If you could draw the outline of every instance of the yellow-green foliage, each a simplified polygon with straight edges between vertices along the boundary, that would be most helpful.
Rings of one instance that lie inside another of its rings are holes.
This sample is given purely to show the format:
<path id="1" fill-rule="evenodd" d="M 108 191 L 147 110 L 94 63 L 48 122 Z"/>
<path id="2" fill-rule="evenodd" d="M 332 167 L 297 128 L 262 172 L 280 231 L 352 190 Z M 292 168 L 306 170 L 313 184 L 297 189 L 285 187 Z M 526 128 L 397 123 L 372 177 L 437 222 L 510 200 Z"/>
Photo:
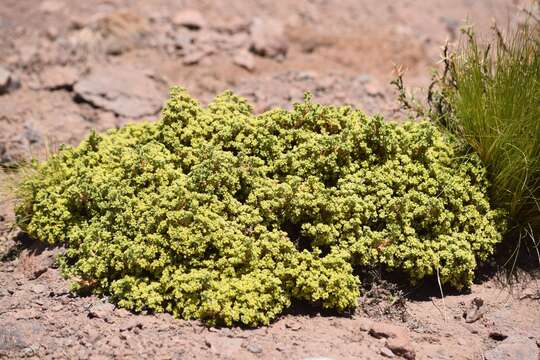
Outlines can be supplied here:
<path id="1" fill-rule="evenodd" d="M 37 173 L 23 183 L 23 198 L 17 209 L 19 224 L 32 236 L 52 244 L 65 244 L 68 249 L 62 267 L 78 286 L 88 287 L 95 293 L 108 295 L 122 307 L 135 310 L 166 311 L 183 318 L 201 318 L 212 324 L 242 323 L 251 326 L 269 323 L 295 300 L 302 300 L 341 311 L 357 306 L 359 280 L 352 270 L 373 265 L 406 273 L 413 282 L 439 271 L 441 280 L 459 288 L 470 284 L 477 261 L 485 258 L 501 238 L 496 222 L 499 213 L 490 209 L 486 196 L 485 172 L 476 158 L 458 159 L 451 144 L 435 127 L 426 122 L 396 126 L 347 107 L 320 106 L 307 99 L 290 111 L 277 109 L 255 117 L 246 101 L 226 91 L 204 109 L 181 88 L 174 88 L 159 122 L 127 126 L 103 135 L 93 134 L 76 148 L 66 147 L 45 163 L 37 164 Z"/>

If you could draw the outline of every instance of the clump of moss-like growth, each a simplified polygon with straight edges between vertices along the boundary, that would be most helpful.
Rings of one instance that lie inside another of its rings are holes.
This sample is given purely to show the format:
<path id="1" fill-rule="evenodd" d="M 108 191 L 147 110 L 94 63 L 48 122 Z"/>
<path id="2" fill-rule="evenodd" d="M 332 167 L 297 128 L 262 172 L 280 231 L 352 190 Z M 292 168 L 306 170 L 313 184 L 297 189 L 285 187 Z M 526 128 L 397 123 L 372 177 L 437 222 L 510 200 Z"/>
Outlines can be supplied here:
<path id="1" fill-rule="evenodd" d="M 75 149 L 67 147 L 37 167 L 37 172 L 21 185 L 21 201 L 16 210 L 20 226 L 36 239 L 68 247 L 62 266 L 77 287 L 85 287 L 97 294 L 107 294 L 120 306 L 135 310 L 166 311 L 183 318 L 201 318 L 213 324 L 241 323 L 250 326 L 267 324 L 297 299 L 340 311 L 356 307 L 359 281 L 352 270 L 371 265 L 406 273 L 413 282 L 438 271 L 442 281 L 457 287 L 469 286 L 478 260 L 486 259 L 501 236 L 496 224 L 499 213 L 490 208 L 486 195 L 485 170 L 474 157 L 459 161 L 451 143 L 429 122 L 395 125 L 346 107 L 322 106 L 307 100 L 290 111 L 277 109 L 255 117 L 246 101 L 226 91 L 204 109 L 181 88 L 174 88 L 158 122 L 132 125 L 100 135 L 93 133 Z"/>

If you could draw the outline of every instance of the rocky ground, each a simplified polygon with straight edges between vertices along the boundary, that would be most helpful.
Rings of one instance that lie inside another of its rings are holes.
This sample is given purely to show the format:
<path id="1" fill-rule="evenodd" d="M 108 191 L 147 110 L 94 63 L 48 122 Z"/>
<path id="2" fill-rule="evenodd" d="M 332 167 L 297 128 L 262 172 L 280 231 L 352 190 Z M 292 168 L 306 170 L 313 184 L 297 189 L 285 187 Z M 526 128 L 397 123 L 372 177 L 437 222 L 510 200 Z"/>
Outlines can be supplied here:
<path id="1" fill-rule="evenodd" d="M 394 119 L 403 118 L 390 83 L 395 65 L 402 64 L 410 87 L 427 86 L 431 69 L 439 59 L 440 46 L 447 40 L 455 43 L 461 23 L 466 18 L 485 34 L 495 18 L 501 24 L 521 22 L 523 1 L 497 0 L 418 1 L 364 0 L 341 0 L 254 1 L 92 0 L 72 2 L 65 0 L 1 0 L 0 17 L 0 165 L 8 165 L 32 157 L 42 157 L 62 143 L 75 144 L 92 129 L 105 130 L 133 121 L 156 118 L 171 84 L 181 84 L 205 103 L 224 89 L 231 89 L 249 99 L 257 112 L 301 100 L 307 89 L 318 102 L 352 105 Z M 401 358 L 413 359 L 540 359 L 540 282 L 535 274 L 523 274 L 512 287 L 494 277 L 474 285 L 469 293 L 441 295 L 421 288 L 406 289 L 404 294 L 383 283 L 366 292 L 357 311 L 344 317 L 298 306 L 270 326 L 254 330 L 208 328 L 199 322 L 174 320 L 169 315 L 131 314 L 93 296 L 81 297 L 70 294 L 67 282 L 60 277 L 53 260 L 61 249 L 48 249 L 28 240 L 10 225 L 12 218 L 9 201 L 0 202 L 0 358 L 105 358 L 358 359 Z"/>

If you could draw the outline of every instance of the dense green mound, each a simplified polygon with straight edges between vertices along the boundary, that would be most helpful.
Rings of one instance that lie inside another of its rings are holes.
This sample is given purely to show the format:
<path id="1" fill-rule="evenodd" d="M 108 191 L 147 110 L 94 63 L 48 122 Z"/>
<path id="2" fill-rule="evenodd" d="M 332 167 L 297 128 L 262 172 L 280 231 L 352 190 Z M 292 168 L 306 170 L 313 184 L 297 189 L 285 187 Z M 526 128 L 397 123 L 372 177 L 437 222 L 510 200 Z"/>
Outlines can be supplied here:
<path id="1" fill-rule="evenodd" d="M 345 107 L 320 106 L 308 100 L 291 111 L 275 110 L 254 117 L 247 102 L 227 91 L 204 109 L 181 88 L 174 88 L 159 122 L 127 126 L 104 135 L 93 134 L 76 148 L 64 148 L 47 162 L 37 165 L 37 173 L 23 183 L 17 212 L 19 224 L 33 237 L 52 244 L 65 244 L 68 250 L 62 267 L 78 286 L 109 296 L 122 307 L 137 310 L 167 311 L 183 318 L 202 318 L 213 324 L 242 323 L 251 326 L 267 324 L 297 299 L 341 311 L 357 306 L 359 280 L 352 270 L 373 265 L 405 273 L 413 282 L 439 271 L 441 280 L 459 288 L 470 284 L 477 262 L 490 254 L 501 236 L 496 224 L 499 213 L 490 209 L 486 194 L 485 172 L 476 158 L 458 159 L 451 144 L 435 127 L 425 122 L 398 126 Z"/>

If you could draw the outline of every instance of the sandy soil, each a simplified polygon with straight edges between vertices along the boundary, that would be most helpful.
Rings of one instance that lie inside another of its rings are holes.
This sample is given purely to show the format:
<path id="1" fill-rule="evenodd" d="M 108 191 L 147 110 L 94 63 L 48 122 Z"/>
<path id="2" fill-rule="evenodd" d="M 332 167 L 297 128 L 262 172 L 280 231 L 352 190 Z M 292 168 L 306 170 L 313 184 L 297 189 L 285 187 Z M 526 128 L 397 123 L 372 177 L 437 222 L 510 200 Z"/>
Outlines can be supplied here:
<path id="1" fill-rule="evenodd" d="M 0 164 L 7 165 L 52 151 L 61 143 L 77 144 L 91 129 L 106 130 L 135 120 L 156 119 L 170 84 L 181 84 L 205 103 L 227 88 L 249 98 L 257 112 L 301 100 L 306 89 L 312 92 L 317 102 L 347 104 L 397 120 L 406 117 L 397 104 L 390 83 L 395 65 L 404 65 L 409 86 L 420 87 L 429 84 L 431 68 L 437 65 L 441 45 L 447 40 L 454 43 L 465 18 L 481 33 L 486 33 L 494 20 L 502 24 L 520 22 L 522 1 L 498 0 L 421 1 L 353 0 L 242 1 L 104 0 L 71 1 L 63 0 L 1 0 L 0 13 Z M 269 326 L 254 330 L 206 328 L 201 322 L 174 320 L 169 315 L 135 314 L 116 308 L 104 298 L 74 296 L 54 265 L 54 258 L 62 249 L 50 249 L 29 240 L 10 226 L 13 214 L 7 201 L 0 203 L 0 358 L 106 359 L 110 358 L 207 359 L 375 359 L 396 357 L 426 359 L 540 359 L 540 280 L 532 274 L 523 274 L 513 286 L 507 286 L 495 277 L 476 283 L 468 293 L 446 293 L 444 300 L 433 282 L 418 288 L 401 288 L 381 282 L 365 292 L 357 311 L 344 317 L 298 306 Z"/>

